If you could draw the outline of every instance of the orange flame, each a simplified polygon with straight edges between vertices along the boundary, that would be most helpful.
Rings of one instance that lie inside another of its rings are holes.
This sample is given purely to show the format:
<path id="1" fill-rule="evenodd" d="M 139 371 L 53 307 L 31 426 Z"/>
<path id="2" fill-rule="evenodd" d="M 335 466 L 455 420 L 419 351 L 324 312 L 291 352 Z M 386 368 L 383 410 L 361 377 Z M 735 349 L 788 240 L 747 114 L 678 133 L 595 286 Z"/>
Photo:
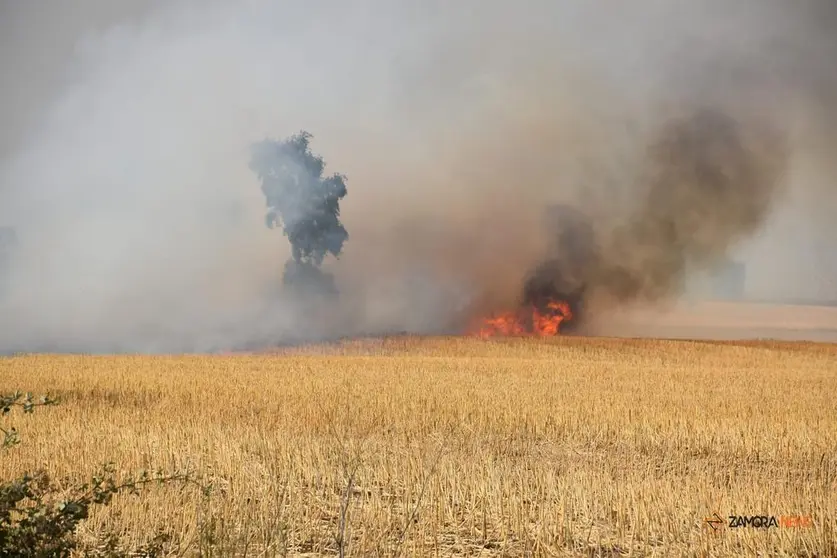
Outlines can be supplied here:
<path id="1" fill-rule="evenodd" d="M 571 320 L 573 315 L 568 303 L 563 301 L 550 301 L 543 312 L 535 308 L 531 308 L 531 314 L 511 311 L 502 313 L 483 319 L 473 333 L 481 337 L 514 336 L 532 335 L 541 337 L 554 336 L 559 334 L 562 323 Z"/>

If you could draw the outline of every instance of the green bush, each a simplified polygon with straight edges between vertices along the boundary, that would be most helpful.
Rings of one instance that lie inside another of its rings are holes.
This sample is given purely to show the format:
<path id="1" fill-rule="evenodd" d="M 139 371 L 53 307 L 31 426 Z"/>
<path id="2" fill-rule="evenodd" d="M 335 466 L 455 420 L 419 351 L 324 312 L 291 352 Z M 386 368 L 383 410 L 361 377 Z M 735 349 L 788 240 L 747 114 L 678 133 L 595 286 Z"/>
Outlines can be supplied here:
<path id="1" fill-rule="evenodd" d="M 70 556 L 73 551 L 80 550 L 86 555 L 114 558 L 125 556 L 144 556 L 149 558 L 163 555 L 171 539 L 164 534 L 159 534 L 141 548 L 129 551 L 122 548 L 117 537 L 112 535 L 93 547 L 83 547 L 75 533 L 79 524 L 88 518 L 92 507 L 109 505 L 114 495 L 122 493 L 138 494 L 141 489 L 151 483 L 165 484 L 173 482 L 192 483 L 207 492 L 207 487 L 200 485 L 188 472 L 171 474 L 142 472 L 135 476 L 118 479 L 114 464 L 108 462 L 87 482 L 67 490 L 60 490 L 52 481 L 46 471 L 40 471 L 9 481 L 0 481 L 0 558 L 61 558 Z M 0 396 L 0 407 L 4 416 L 17 407 L 25 413 L 32 413 L 36 407 L 58 404 L 56 400 L 44 396 L 35 402 L 31 394 L 16 393 Z M 18 432 L 14 427 L 0 430 L 3 434 L 2 449 L 6 450 L 20 443 Z"/>

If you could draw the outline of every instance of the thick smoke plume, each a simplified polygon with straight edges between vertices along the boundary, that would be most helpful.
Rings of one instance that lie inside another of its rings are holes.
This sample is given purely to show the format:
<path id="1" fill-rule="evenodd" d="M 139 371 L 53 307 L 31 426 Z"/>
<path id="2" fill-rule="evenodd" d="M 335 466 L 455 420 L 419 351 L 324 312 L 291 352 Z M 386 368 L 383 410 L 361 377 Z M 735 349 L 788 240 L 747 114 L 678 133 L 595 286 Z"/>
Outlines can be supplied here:
<path id="1" fill-rule="evenodd" d="M 292 247 L 292 258 L 285 264 L 284 284 L 315 295 L 331 296 L 337 293 L 332 275 L 322 272 L 320 267 L 327 253 L 338 258 L 349 235 L 340 220 L 340 200 L 347 195 L 346 178 L 339 174 L 323 177 L 325 163 L 321 157 L 312 153 L 309 145 L 312 135 L 303 131 L 283 141 L 265 140 L 253 145 L 250 167 L 258 176 L 268 209 L 266 224 L 270 228 L 280 224 Z"/>
<path id="2" fill-rule="evenodd" d="M 583 325 L 584 309 L 592 296 L 611 304 L 661 301 L 682 293 L 688 268 L 707 267 L 719 262 L 736 242 L 756 232 L 767 217 L 783 183 L 786 158 L 783 134 L 762 120 L 747 125 L 719 107 L 699 107 L 682 116 L 665 122 L 648 149 L 645 163 L 637 177 L 624 177 L 638 181 L 639 202 L 615 223 L 595 222 L 583 212 L 572 207 L 557 207 L 548 212 L 547 234 L 554 239 L 547 259 L 534 270 L 524 286 L 523 302 L 543 309 L 550 300 L 565 300 L 571 305 L 575 319 L 567 325 L 578 327 Z"/>
<path id="3" fill-rule="evenodd" d="M 655 1 L 539 0 L 387 1 L 159 0 L 0 2 L 0 114 L 0 226 L 14 227 L 17 240 L 0 302 L 0 350 L 203 351 L 333 336 L 386 332 L 459 332 L 474 318 L 564 294 L 582 309 L 578 325 L 592 332 L 616 307 L 674 301 L 690 274 L 727 255 L 747 263 L 747 294 L 759 298 L 837 299 L 837 260 L 833 252 L 837 137 L 836 4 L 829 0 Z M 315 314 L 282 282 L 285 263 L 294 260 L 294 244 L 264 226 L 265 200 L 247 148 L 260 137 L 288 137 L 301 128 L 311 132 L 331 165 L 352 177 L 352 194 L 340 200 L 340 221 L 351 234 L 336 259 L 325 254 L 315 273 L 332 277 L 340 298 L 325 298 Z"/>
<path id="4" fill-rule="evenodd" d="M 641 299 L 655 301 L 682 289 L 687 264 L 705 266 L 717 263 L 739 241 L 756 232 L 766 219 L 784 180 L 785 153 L 782 149 L 783 137 L 772 129 L 750 129 L 720 107 L 698 108 L 689 115 L 667 122 L 650 148 L 648 172 L 639 177 L 647 182 L 642 203 L 627 223 L 614 231 L 604 267 L 600 272 L 603 286 L 621 300 Z"/>

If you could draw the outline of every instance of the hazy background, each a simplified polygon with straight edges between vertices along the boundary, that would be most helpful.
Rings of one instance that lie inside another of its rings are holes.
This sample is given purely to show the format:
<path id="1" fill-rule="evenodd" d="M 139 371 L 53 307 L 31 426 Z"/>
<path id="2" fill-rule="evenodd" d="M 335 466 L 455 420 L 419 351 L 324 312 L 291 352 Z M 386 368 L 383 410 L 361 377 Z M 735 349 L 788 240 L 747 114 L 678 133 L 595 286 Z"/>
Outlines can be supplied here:
<path id="1" fill-rule="evenodd" d="M 0 349 L 201 350 L 281 340 L 301 329 L 300 309 L 277 293 L 288 240 L 264 226 L 264 200 L 247 162 L 249 144 L 266 136 L 285 137 L 303 128 L 314 134 L 313 147 L 334 171 L 348 174 L 349 193 L 343 204 L 343 220 L 350 234 L 342 260 L 329 264 L 343 293 L 341 307 L 315 321 L 314 334 L 392 330 L 433 331 L 451 326 L 476 300 L 487 307 L 514 303 L 524 274 L 543 249 L 539 208 L 552 201 L 574 201 L 610 214 L 632 199 L 630 177 L 654 131 L 683 99 L 712 95 L 712 84 L 724 82 L 738 104 L 755 104 L 792 132 L 788 182 L 756 236 L 729 249 L 748 264 L 747 295 L 760 298 L 837 299 L 837 258 L 834 253 L 837 163 L 833 162 L 837 81 L 833 61 L 837 55 L 837 10 L 827 1 L 662 2 L 506 1 L 219 1 L 86 0 L 30 2 L 0 1 L 0 225 L 16 226 L 20 246 L 0 322 Z"/>

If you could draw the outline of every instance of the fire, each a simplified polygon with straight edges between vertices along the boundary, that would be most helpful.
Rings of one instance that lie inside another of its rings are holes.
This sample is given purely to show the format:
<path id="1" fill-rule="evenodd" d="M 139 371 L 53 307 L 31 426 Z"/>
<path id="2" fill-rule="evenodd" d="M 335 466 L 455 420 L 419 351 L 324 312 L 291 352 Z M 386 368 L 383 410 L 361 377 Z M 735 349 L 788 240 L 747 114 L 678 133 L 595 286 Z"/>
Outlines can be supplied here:
<path id="1" fill-rule="evenodd" d="M 493 315 L 482 320 L 475 329 L 474 334 L 483 337 L 533 335 L 543 337 L 559 335 L 562 323 L 571 320 L 573 316 L 569 303 L 562 301 L 549 301 L 542 310 L 532 306 L 528 311 L 511 311 Z"/>

